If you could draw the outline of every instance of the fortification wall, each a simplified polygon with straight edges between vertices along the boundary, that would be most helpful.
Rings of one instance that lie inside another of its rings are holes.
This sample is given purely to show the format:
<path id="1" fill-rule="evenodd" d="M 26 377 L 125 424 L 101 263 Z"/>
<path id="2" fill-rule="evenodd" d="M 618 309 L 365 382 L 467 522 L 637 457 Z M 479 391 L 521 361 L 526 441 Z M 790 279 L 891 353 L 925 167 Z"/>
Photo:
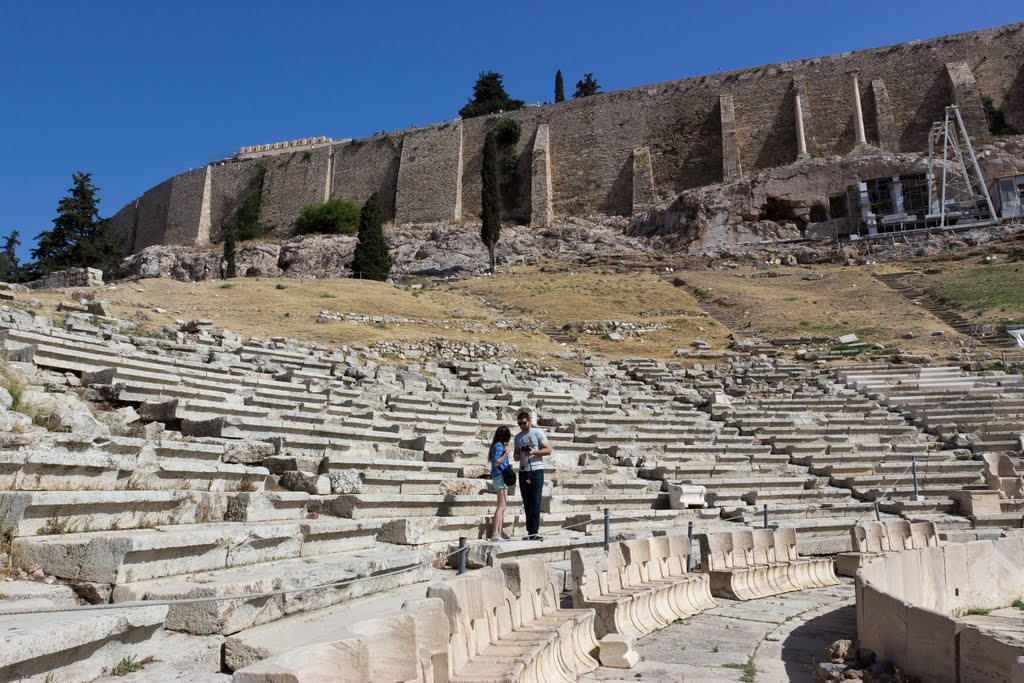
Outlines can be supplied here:
<path id="1" fill-rule="evenodd" d="M 133 242 L 133 251 L 137 252 L 147 247 L 165 243 L 167 231 L 167 219 L 171 200 L 174 177 L 145 192 L 138 200 L 138 209 L 136 215 L 136 225 L 135 238 Z"/>
<path id="2" fill-rule="evenodd" d="M 304 151 L 288 153 L 275 157 L 264 157 L 261 161 L 265 169 L 261 206 L 260 220 L 270 231 L 280 235 L 288 233 L 296 217 L 305 206 L 324 202 L 329 197 L 329 169 L 331 158 L 331 148 L 327 146 Z"/>
<path id="3" fill-rule="evenodd" d="M 395 206 L 395 219 L 396 223 L 425 222 L 441 220 L 456 221 L 462 218 L 463 121 L 454 121 L 409 131 L 404 137 L 398 173 Z"/>
<path id="4" fill-rule="evenodd" d="M 480 209 L 480 172 L 484 135 L 496 119 L 506 115 L 519 121 L 523 132 L 517 147 L 517 177 L 505 198 L 505 218 L 542 225 L 552 219 L 532 216 L 533 153 L 538 125 L 548 126 L 547 163 L 536 166 L 549 174 L 552 216 L 631 213 L 646 206 L 652 197 L 666 199 L 678 192 L 790 163 L 804 156 L 847 154 L 863 143 L 896 151 L 924 151 L 930 126 L 951 102 L 959 104 L 973 139 L 980 143 L 988 137 L 979 95 L 990 95 L 1012 125 L 1024 131 L 1024 23 L 988 30 L 856 52 L 764 66 L 650 85 L 508 113 L 440 124 L 405 132 L 292 152 L 285 150 L 255 160 L 230 162 L 223 167 L 260 163 L 266 168 L 262 199 L 262 221 L 278 235 L 286 235 L 302 206 L 333 196 L 361 200 L 379 191 L 387 216 L 402 222 L 478 220 Z M 134 251 L 150 244 L 188 239 L 191 234 L 222 238 L 233 192 L 245 191 L 240 178 L 250 171 L 213 171 L 206 205 L 192 197 L 204 189 L 190 177 L 177 181 L 170 199 L 156 188 L 143 195 L 133 216 L 128 208 L 115 222 L 119 234 L 135 223 Z M 651 174 L 643 163 L 642 192 L 634 192 L 634 150 L 647 148 Z M 208 227 L 188 231 L 184 224 L 209 215 Z M 797 132 L 796 100 L 801 104 L 802 137 Z"/>
<path id="5" fill-rule="evenodd" d="M 383 206 L 386 220 L 394 219 L 399 165 L 402 151 L 404 135 L 380 135 L 333 147 L 333 177 L 332 198 L 343 198 L 362 203 L 376 191 Z"/>
<path id="6" fill-rule="evenodd" d="M 205 242 L 199 239 L 201 226 L 207 168 L 203 167 L 173 177 L 167 213 L 166 225 L 162 243 L 172 245 L 189 245 Z"/>
<path id="7" fill-rule="evenodd" d="M 210 238 L 211 242 L 220 242 L 225 239 L 228 229 L 234 225 L 240 204 L 252 192 L 259 191 L 264 167 L 257 161 L 243 161 L 245 162 L 215 164 L 211 168 L 211 180 L 210 213 L 211 227 Z"/>

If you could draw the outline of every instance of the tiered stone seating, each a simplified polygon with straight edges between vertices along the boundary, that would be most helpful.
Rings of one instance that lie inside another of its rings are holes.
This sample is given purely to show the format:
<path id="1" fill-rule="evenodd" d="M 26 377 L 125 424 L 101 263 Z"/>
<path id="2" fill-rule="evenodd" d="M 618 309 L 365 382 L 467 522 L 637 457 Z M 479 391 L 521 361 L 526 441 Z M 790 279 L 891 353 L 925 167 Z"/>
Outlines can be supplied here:
<path id="1" fill-rule="evenodd" d="M 796 549 L 796 535 L 793 529 L 775 529 L 729 531 L 698 535 L 702 560 L 701 570 L 710 576 L 711 594 L 739 600 L 748 600 L 808 588 L 838 584 L 830 558 L 801 558 Z"/>
<path id="2" fill-rule="evenodd" d="M 1024 429 L 1024 377 L 999 373 L 963 373 L 957 368 L 923 368 L 905 369 L 878 367 L 855 367 L 836 372 L 838 380 L 864 394 L 878 395 L 884 404 L 899 411 L 923 429 L 950 443 L 964 438 L 973 452 L 982 453 L 1021 449 L 1020 434 Z"/>
<path id="3" fill-rule="evenodd" d="M 638 637 L 715 606 L 710 592 L 707 575 L 687 573 L 687 560 L 691 551 L 687 536 L 676 533 L 663 536 L 611 543 L 606 554 L 595 560 L 578 550 L 572 552 L 573 605 L 596 610 L 595 628 L 599 639 L 611 633 Z"/>
<path id="4" fill-rule="evenodd" d="M 904 520 L 887 520 L 874 522 L 863 522 L 851 528 L 854 552 L 837 554 L 837 574 L 855 576 L 862 563 L 874 555 L 937 546 L 941 544 L 935 524 L 931 522 L 911 522 Z"/>

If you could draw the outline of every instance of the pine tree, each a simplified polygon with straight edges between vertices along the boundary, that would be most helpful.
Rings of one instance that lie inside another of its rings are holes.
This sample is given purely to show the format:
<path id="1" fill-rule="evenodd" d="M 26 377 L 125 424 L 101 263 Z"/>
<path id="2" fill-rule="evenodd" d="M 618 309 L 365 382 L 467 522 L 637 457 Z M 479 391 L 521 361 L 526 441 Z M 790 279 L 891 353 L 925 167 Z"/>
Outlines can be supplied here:
<path id="1" fill-rule="evenodd" d="M 583 79 L 577 82 L 576 86 L 576 90 L 574 94 L 574 98 L 578 98 L 595 95 L 599 92 L 601 87 L 594 78 L 592 73 L 586 73 Z"/>
<path id="2" fill-rule="evenodd" d="M 355 249 L 352 265 L 352 277 L 386 281 L 392 265 L 387 242 L 383 230 L 384 214 L 377 193 L 373 193 L 363 206 L 360 212 L 358 232 L 358 243 Z"/>
<path id="3" fill-rule="evenodd" d="M 561 102 L 565 100 L 564 91 L 564 86 L 562 73 L 560 69 L 556 71 L 554 88 L 555 92 L 554 97 L 554 102 Z"/>
<path id="4" fill-rule="evenodd" d="M 30 253 L 35 261 L 32 267 L 33 275 L 38 276 L 65 269 L 79 267 L 93 267 L 103 269 L 108 277 L 119 273 L 122 252 L 110 233 L 107 221 L 99 219 L 97 191 L 89 173 L 77 172 L 73 174 L 73 183 L 68 195 L 58 202 L 58 216 L 53 220 L 54 228 L 38 235 L 37 247 Z"/>
<path id="5" fill-rule="evenodd" d="M 0 253 L 0 282 L 14 283 L 21 281 L 21 268 L 16 253 L 16 247 L 20 245 L 20 232 L 14 229 L 9 236 L 5 239 L 3 249 Z"/>
<path id="6" fill-rule="evenodd" d="M 236 259 L 236 240 L 234 230 L 229 230 L 225 238 L 223 249 L 223 260 L 227 262 L 227 278 L 233 278 L 237 276 Z"/>
<path id="7" fill-rule="evenodd" d="M 485 140 L 481 173 L 482 188 L 481 192 L 482 212 L 481 239 L 488 250 L 490 271 L 493 275 L 495 268 L 495 247 L 500 236 L 501 226 L 501 206 L 499 172 L 499 151 L 495 132 L 491 131 L 486 135 Z"/>
<path id="8" fill-rule="evenodd" d="M 462 118 L 469 118 L 504 111 L 510 111 L 520 109 L 524 106 L 524 101 L 510 98 L 505 90 L 502 82 L 503 76 L 495 71 L 480 72 L 473 89 L 473 98 L 458 112 Z"/>

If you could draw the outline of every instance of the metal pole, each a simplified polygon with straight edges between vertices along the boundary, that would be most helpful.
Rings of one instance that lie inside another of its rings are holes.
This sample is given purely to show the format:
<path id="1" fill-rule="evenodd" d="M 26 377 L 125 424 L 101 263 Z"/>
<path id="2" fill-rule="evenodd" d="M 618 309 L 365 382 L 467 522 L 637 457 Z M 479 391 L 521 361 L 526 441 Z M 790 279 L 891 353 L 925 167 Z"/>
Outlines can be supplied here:
<path id="1" fill-rule="evenodd" d="M 609 509 L 605 508 L 603 512 L 604 540 L 604 545 L 606 551 L 609 548 L 610 542 L 610 522 Z"/>
<path id="2" fill-rule="evenodd" d="M 687 556 L 686 561 L 686 568 L 687 572 L 690 572 L 692 566 L 693 552 L 692 548 L 693 532 L 693 523 L 691 520 L 688 524 L 688 537 L 690 550 Z"/>
<path id="3" fill-rule="evenodd" d="M 880 505 L 878 500 L 874 500 L 874 509 L 876 517 L 876 521 L 880 521 Z"/>
<path id="4" fill-rule="evenodd" d="M 459 546 L 458 557 L 458 574 L 463 574 L 466 572 L 467 556 L 467 537 L 459 537 L 458 542 Z"/>
<path id="5" fill-rule="evenodd" d="M 916 502 L 920 498 L 919 493 L 917 466 L 916 457 L 915 457 L 912 463 L 913 474 L 914 488 L 914 498 Z"/>
<path id="6" fill-rule="evenodd" d="M 768 517 L 768 506 L 766 503 L 763 507 L 763 526 L 766 530 L 769 524 Z"/>

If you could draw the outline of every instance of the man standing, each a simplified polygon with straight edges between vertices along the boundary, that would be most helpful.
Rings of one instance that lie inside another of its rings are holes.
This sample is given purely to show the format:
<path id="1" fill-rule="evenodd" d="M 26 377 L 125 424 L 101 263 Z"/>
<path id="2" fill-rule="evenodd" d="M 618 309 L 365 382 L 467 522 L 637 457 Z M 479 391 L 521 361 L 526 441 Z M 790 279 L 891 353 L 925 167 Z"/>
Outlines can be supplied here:
<path id="1" fill-rule="evenodd" d="M 532 427 L 530 414 L 525 410 L 518 414 L 517 423 L 521 431 L 515 435 L 514 448 L 514 459 L 519 462 L 519 477 L 520 489 L 525 509 L 527 534 L 523 540 L 543 540 L 539 533 L 542 494 L 544 475 L 544 465 L 543 456 L 552 454 L 553 450 L 542 430 Z"/>

